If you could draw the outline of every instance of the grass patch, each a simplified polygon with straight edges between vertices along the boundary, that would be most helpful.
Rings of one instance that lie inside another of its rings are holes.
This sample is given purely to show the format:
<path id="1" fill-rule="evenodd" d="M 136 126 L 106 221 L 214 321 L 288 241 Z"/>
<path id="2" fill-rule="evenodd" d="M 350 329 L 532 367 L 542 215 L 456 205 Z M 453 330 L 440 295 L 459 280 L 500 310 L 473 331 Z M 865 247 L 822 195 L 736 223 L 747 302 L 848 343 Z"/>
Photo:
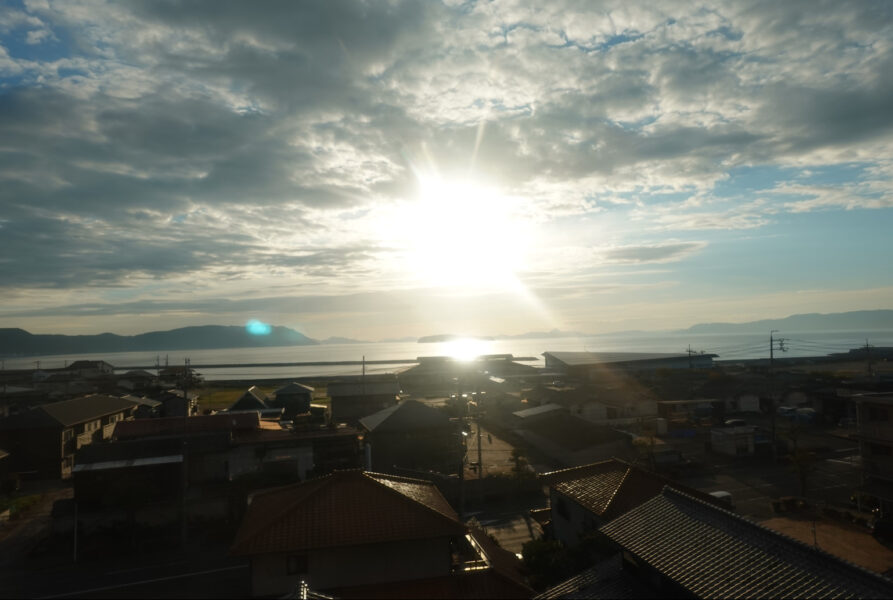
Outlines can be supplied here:
<path id="1" fill-rule="evenodd" d="M 30 495 L 16 497 L 10 497 L 0 498 L 0 512 L 10 509 L 10 519 L 18 518 L 19 515 L 35 505 L 41 500 L 42 495 L 38 494 Z"/>
<path id="2" fill-rule="evenodd" d="M 200 394 L 199 403 L 202 410 L 223 410 L 228 408 L 246 392 L 248 388 L 207 387 L 203 387 Z M 269 396 L 277 389 L 276 387 L 269 386 L 258 388 Z"/>

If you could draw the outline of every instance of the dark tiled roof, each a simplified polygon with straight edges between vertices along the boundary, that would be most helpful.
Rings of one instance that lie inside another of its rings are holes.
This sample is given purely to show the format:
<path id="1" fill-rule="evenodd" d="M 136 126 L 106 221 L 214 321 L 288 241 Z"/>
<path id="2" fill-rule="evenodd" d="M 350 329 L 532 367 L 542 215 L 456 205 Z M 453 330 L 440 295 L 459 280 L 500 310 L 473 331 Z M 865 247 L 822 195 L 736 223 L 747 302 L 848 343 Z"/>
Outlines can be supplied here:
<path id="1" fill-rule="evenodd" d="M 66 427 L 89 421 L 134 408 L 136 404 L 131 401 L 118 397 L 94 394 L 65 401 L 43 405 L 37 410 L 42 410 L 48 415 L 59 423 Z"/>
<path id="2" fill-rule="evenodd" d="M 392 406 L 360 419 L 361 425 L 368 431 L 404 431 L 448 427 L 450 423 L 449 417 L 439 410 L 414 400 L 408 400 L 402 403 Z"/>
<path id="3" fill-rule="evenodd" d="M 623 570 L 620 553 L 595 565 L 575 576 L 558 584 L 535 597 L 535 600 L 549 600 L 566 599 L 571 600 L 594 599 L 646 599 L 655 597 L 655 591 L 640 583 L 631 575 Z"/>
<path id="4" fill-rule="evenodd" d="M 265 394 L 255 386 L 252 386 L 229 407 L 228 411 L 263 410 L 270 408 L 267 404 Z"/>
<path id="5" fill-rule="evenodd" d="M 893 584 L 879 576 L 787 537 L 762 527 L 732 513 L 667 487 L 660 494 L 601 528 L 609 538 L 694 596 L 704 598 L 820 598 L 893 598 Z"/>
<path id="6" fill-rule="evenodd" d="M 294 382 L 288 384 L 274 391 L 274 395 L 307 394 L 312 394 L 315 388 Z"/>
<path id="7" fill-rule="evenodd" d="M 339 471 L 321 478 L 254 494 L 232 548 L 234 555 L 249 555 L 293 551 L 459 535 L 465 531 L 456 514 L 434 485 L 422 480 L 356 471 Z"/>
<path id="8" fill-rule="evenodd" d="M 569 497 L 588 510 L 607 519 L 611 519 L 623 514 L 659 494 L 666 485 L 709 503 L 719 505 L 719 501 L 707 494 L 680 484 L 655 473 L 617 459 L 611 459 L 589 465 L 543 474 L 542 479 L 548 483 L 557 491 Z"/>

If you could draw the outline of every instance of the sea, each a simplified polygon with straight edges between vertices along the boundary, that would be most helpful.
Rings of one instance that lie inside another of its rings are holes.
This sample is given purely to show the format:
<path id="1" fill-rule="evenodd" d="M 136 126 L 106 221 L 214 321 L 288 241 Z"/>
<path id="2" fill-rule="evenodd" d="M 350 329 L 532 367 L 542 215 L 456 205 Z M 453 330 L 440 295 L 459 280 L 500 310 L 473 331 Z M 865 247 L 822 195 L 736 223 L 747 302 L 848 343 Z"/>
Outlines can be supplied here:
<path id="1" fill-rule="evenodd" d="M 535 366 L 544 367 L 543 352 L 555 351 L 684 353 L 690 350 L 718 355 L 716 361 L 769 358 L 769 334 L 736 333 L 625 332 L 579 337 L 486 340 L 474 339 L 429 343 L 407 342 L 380 342 L 272 347 L 55 355 L 5 358 L 2 363 L 4 369 L 60 369 L 77 360 L 104 360 L 120 371 L 135 367 L 183 365 L 187 359 L 207 381 L 224 380 L 253 380 L 361 374 L 363 366 L 354 364 L 272 367 L 251 366 L 264 363 L 347 362 L 354 361 L 405 361 L 427 356 L 452 356 L 462 359 L 488 354 L 507 354 L 530 359 L 523 362 Z M 783 332 L 775 334 L 775 357 L 804 357 L 843 353 L 868 344 L 875 347 L 893 347 L 893 330 L 841 331 Z M 366 373 L 384 373 L 406 368 L 406 364 L 366 364 Z M 222 364 L 239 365 L 222 368 L 202 368 L 201 365 L 218 365 Z"/>

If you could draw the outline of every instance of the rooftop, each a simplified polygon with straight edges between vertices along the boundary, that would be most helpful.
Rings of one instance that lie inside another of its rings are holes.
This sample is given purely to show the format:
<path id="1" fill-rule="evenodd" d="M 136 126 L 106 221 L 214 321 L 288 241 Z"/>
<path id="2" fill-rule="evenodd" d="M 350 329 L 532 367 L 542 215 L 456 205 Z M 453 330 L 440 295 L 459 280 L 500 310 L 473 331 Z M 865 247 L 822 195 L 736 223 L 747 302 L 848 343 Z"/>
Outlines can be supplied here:
<path id="1" fill-rule="evenodd" d="M 296 382 L 292 382 L 274 391 L 274 395 L 287 394 L 311 394 L 315 391 L 313 387 L 300 384 Z"/>
<path id="2" fill-rule="evenodd" d="M 551 357 L 569 366 L 578 366 L 608 364 L 618 364 L 638 362 L 647 362 L 671 360 L 688 359 L 690 355 L 683 353 L 644 353 L 622 352 L 545 352 L 542 356 Z M 697 357 L 716 357 L 716 354 L 704 354 Z"/>
<path id="3" fill-rule="evenodd" d="M 392 406 L 360 419 L 360 424 L 368 431 L 404 431 L 416 429 L 424 429 L 448 427 L 450 423 L 449 417 L 439 410 L 415 400 L 408 400 L 399 404 Z"/>
<path id="4" fill-rule="evenodd" d="M 119 397 L 95 394 L 43 405 L 5 419 L 7 427 L 36 427 L 57 426 L 68 427 L 134 408 L 136 403 Z"/>
<path id="5" fill-rule="evenodd" d="M 620 554 L 616 554 L 611 557 L 587 569 L 573 577 L 552 587 L 535 597 L 535 600 L 582 599 L 645 599 L 654 597 L 655 593 L 635 578 L 623 570 Z"/>
<path id="6" fill-rule="evenodd" d="M 433 484 L 423 480 L 353 470 L 341 471 L 313 480 L 255 493 L 250 497 L 248 509 L 231 550 L 233 555 L 250 555 L 279 552 L 304 551 L 312 549 L 463 535 L 466 530 L 453 509 Z"/>
<path id="7" fill-rule="evenodd" d="M 536 416 L 546 414 L 553 411 L 560 410 L 565 410 L 563 406 L 555 403 L 549 403 L 547 404 L 514 412 L 513 415 L 522 419 Z"/>
<path id="8" fill-rule="evenodd" d="M 611 519 L 623 514 L 661 493 L 666 485 L 712 504 L 718 504 L 717 500 L 706 494 L 673 481 L 660 475 L 618 459 L 611 459 L 588 465 L 542 474 L 541 478 L 559 492 L 570 498 L 588 510 L 607 519 Z"/>
<path id="9" fill-rule="evenodd" d="M 761 526 L 732 513 L 665 486 L 660 494 L 602 527 L 601 531 L 617 544 L 695 597 L 708 598 L 777 597 L 826 598 L 893 598 L 893 583 L 875 574 Z"/>

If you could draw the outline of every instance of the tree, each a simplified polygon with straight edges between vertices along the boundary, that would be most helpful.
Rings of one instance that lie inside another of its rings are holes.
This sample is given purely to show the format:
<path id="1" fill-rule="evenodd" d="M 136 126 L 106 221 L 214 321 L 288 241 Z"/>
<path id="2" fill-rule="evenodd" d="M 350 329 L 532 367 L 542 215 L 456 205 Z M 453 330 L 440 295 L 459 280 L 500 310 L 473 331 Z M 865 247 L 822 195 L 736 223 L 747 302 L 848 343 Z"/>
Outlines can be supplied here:
<path id="1" fill-rule="evenodd" d="M 512 472 L 515 477 L 520 478 L 531 474 L 527 467 L 529 463 L 525 455 L 524 450 L 518 447 L 513 447 L 511 455 L 511 460 L 513 464 L 512 468 Z"/>

